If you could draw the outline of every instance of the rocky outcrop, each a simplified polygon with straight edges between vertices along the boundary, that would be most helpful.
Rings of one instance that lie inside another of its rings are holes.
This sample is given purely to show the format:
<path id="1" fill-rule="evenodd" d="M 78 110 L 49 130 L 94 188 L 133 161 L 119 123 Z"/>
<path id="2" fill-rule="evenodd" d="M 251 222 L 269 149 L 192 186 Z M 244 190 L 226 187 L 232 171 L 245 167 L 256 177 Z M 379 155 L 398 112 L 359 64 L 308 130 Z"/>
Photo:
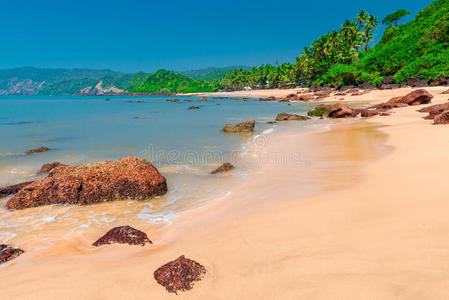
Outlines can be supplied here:
<path id="1" fill-rule="evenodd" d="M 282 121 L 299 120 L 306 120 L 310 119 L 309 117 L 305 116 L 294 114 L 281 113 L 277 115 L 276 120 L 277 121 Z"/>
<path id="2" fill-rule="evenodd" d="M 397 102 L 402 103 L 404 103 L 408 105 L 417 105 L 430 103 L 433 96 L 427 91 L 423 89 L 419 89 L 414 91 L 413 91 L 405 96 L 404 95 L 401 99 L 397 100 Z"/>
<path id="3" fill-rule="evenodd" d="M 428 113 L 429 115 L 424 118 L 426 119 L 434 119 L 436 115 L 440 114 L 443 112 L 447 110 L 449 110 L 449 102 L 447 103 L 434 105 L 418 110 L 420 112 L 424 113 Z"/>
<path id="4" fill-rule="evenodd" d="M 190 110 L 196 110 L 201 108 L 197 106 L 196 106 L 191 106 L 187 109 Z"/>
<path id="5" fill-rule="evenodd" d="M 67 166 L 67 165 L 57 162 L 51 162 L 53 163 L 49 163 L 42 165 L 42 167 L 38 170 L 37 175 L 42 174 L 50 172 L 51 170 L 57 167 L 63 166 L 63 167 Z"/>
<path id="6" fill-rule="evenodd" d="M 24 187 L 32 183 L 34 181 L 28 181 L 30 182 L 26 182 L 9 186 L 8 186 L 1 188 L 0 189 L 0 197 L 4 197 L 10 195 L 15 194 Z"/>
<path id="7" fill-rule="evenodd" d="M 435 116 L 434 120 L 434 124 L 440 125 L 443 124 L 449 124 L 449 110 L 447 110 Z"/>
<path id="8" fill-rule="evenodd" d="M 438 78 L 430 82 L 429 86 L 439 86 L 446 85 L 448 84 L 448 80 L 442 75 L 441 74 Z"/>
<path id="9" fill-rule="evenodd" d="M 103 236 L 95 242 L 94 241 L 93 246 L 97 247 L 108 244 L 120 243 L 121 244 L 138 245 L 145 246 L 146 243 L 152 244 L 152 241 L 148 238 L 147 234 L 143 232 L 133 228 L 129 226 L 119 226 L 121 227 L 116 227 L 110 230 Z"/>
<path id="10" fill-rule="evenodd" d="M 334 118 L 342 118 L 353 117 L 357 116 L 359 112 L 356 110 L 354 110 L 343 104 L 339 103 L 331 105 L 322 104 L 324 105 L 319 105 L 313 110 L 308 112 L 308 115 L 311 116 L 325 117 Z"/>
<path id="11" fill-rule="evenodd" d="M 235 168 L 231 163 L 225 163 L 223 164 L 219 167 L 210 173 L 213 174 L 222 173 L 227 172 Z"/>
<path id="12" fill-rule="evenodd" d="M 186 258 L 182 255 L 177 259 L 166 264 L 157 269 L 154 273 L 154 277 L 157 282 L 161 285 L 165 287 L 167 291 L 173 293 L 177 294 L 178 291 L 186 291 L 192 289 L 194 281 L 200 281 L 207 272 L 206 268 L 197 262 Z"/>
<path id="13" fill-rule="evenodd" d="M 250 121 L 243 122 L 236 125 L 230 124 L 226 124 L 224 128 L 221 130 L 227 133 L 231 133 L 248 132 L 253 132 L 255 125 L 255 120 L 248 120 Z"/>
<path id="14" fill-rule="evenodd" d="M 0 264 L 2 264 L 12 260 L 24 253 L 24 251 L 19 248 L 8 245 L 2 244 L 0 244 Z"/>
<path id="15" fill-rule="evenodd" d="M 39 147 L 39 148 L 27 150 L 25 153 L 25 154 L 30 155 L 32 154 L 46 152 L 50 150 L 50 149 L 46 147 Z"/>
<path id="16" fill-rule="evenodd" d="M 102 202 L 125 199 L 143 200 L 151 197 L 165 194 L 167 190 L 166 180 L 150 162 L 133 157 L 128 157 L 115 161 L 107 161 L 76 166 L 62 167 L 58 167 L 52 170 L 45 178 L 35 181 L 21 189 L 16 195 L 7 201 L 6 207 L 10 209 L 21 209 L 46 205 L 57 204 L 70 204 L 85 205 Z"/>

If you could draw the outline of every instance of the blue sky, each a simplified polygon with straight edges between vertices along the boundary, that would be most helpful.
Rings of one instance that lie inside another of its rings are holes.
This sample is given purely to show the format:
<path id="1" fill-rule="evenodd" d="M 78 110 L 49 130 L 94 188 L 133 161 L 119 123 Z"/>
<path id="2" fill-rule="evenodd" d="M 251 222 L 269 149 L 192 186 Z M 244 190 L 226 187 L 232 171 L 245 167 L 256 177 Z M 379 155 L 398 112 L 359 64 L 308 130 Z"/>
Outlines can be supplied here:
<path id="1" fill-rule="evenodd" d="M 432 0 L 379 0 L 375 1 L 335 0 L 308 1 L 292 0 L 268 1 L 264 0 L 216 1 L 193 0 L 185 1 L 160 1 L 112 0 L 108 1 L 62 0 L 56 1 L 40 0 L 0 0 L 0 69 L 22 66 L 110 69 L 126 72 L 153 71 L 162 68 L 178 70 L 194 69 L 212 66 L 249 65 L 289 61 L 293 61 L 303 47 L 307 45 L 320 35 L 338 27 L 348 18 L 353 18 L 360 9 L 365 9 L 382 19 L 385 15 L 403 7 L 415 14 L 426 5 L 430 4 Z"/>

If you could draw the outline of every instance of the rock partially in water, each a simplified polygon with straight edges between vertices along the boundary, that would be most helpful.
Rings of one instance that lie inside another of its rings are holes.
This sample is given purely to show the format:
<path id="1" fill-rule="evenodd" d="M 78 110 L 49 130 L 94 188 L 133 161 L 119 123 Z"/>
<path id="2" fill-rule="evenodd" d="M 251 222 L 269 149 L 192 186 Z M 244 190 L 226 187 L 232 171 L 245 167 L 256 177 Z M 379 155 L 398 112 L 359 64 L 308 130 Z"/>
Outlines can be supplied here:
<path id="1" fill-rule="evenodd" d="M 235 168 L 231 163 L 225 163 L 223 164 L 219 167 L 210 173 L 213 174 L 227 172 Z"/>
<path id="2" fill-rule="evenodd" d="M 21 189 L 16 195 L 7 201 L 6 206 L 10 209 L 21 209 L 46 205 L 57 204 L 69 204 L 86 205 L 90 204 L 123 199 L 144 200 L 155 196 L 164 195 L 167 191 L 167 187 L 166 180 L 150 162 L 133 157 L 128 157 L 115 161 L 107 161 L 103 162 L 86 164 L 77 166 L 61 167 L 53 169 L 45 178 L 35 181 Z"/>
<path id="3" fill-rule="evenodd" d="M 64 167 L 68 166 L 59 162 L 51 162 L 53 163 L 48 163 L 43 165 L 37 173 L 37 174 L 41 174 L 50 172 L 52 170 L 57 167 Z"/>
<path id="4" fill-rule="evenodd" d="M 207 102 L 208 101 L 206 97 L 203 97 L 201 98 L 197 101 L 203 102 Z"/>
<path id="5" fill-rule="evenodd" d="M 227 133 L 231 133 L 248 132 L 253 132 L 255 125 L 255 120 L 248 120 L 250 121 L 243 122 L 236 125 L 230 124 L 226 124 L 224 128 L 221 130 Z"/>
<path id="6" fill-rule="evenodd" d="M 0 244 L 0 264 L 2 264 L 12 260 L 24 253 L 24 252 L 22 249 L 8 245 L 2 244 Z"/>
<path id="7" fill-rule="evenodd" d="M 39 148 L 27 150 L 25 153 L 28 155 L 34 154 L 36 153 L 40 153 L 49 151 L 50 149 L 46 147 L 39 147 Z"/>
<path id="8" fill-rule="evenodd" d="M 110 230 L 103 236 L 92 244 L 96 247 L 108 244 L 120 243 L 121 244 L 138 245 L 145 246 L 146 243 L 152 244 L 152 241 L 148 238 L 147 234 L 143 232 L 133 228 L 129 226 L 119 226 L 121 227 L 116 227 Z"/>
<path id="9" fill-rule="evenodd" d="M 196 106 L 191 106 L 187 109 L 190 110 L 196 110 L 201 108 L 197 106 Z"/>
<path id="10" fill-rule="evenodd" d="M 305 116 L 297 115 L 297 114 L 279 113 L 276 118 L 276 121 L 282 121 L 299 120 L 306 120 L 310 119 L 309 117 Z"/>
<path id="11" fill-rule="evenodd" d="M 165 287 L 167 291 L 173 293 L 177 294 L 178 291 L 183 291 L 192 290 L 194 281 L 199 281 L 203 278 L 207 271 L 206 268 L 197 262 L 186 258 L 182 255 L 177 259 L 166 264 L 157 269 L 154 273 L 154 277 L 157 282 L 161 285 Z"/>
<path id="12" fill-rule="evenodd" d="M 9 186 L 1 188 L 0 189 L 0 197 L 4 197 L 10 195 L 15 194 L 24 187 L 34 182 L 32 181 L 28 181 L 30 182 L 26 182 Z"/>

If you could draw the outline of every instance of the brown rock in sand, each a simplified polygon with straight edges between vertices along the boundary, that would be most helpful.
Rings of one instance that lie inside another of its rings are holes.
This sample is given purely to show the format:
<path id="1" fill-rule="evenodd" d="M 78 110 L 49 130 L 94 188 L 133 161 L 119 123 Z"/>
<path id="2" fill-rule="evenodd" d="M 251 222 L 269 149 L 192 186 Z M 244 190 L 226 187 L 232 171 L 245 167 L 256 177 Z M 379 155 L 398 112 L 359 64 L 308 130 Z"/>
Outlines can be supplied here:
<path id="1" fill-rule="evenodd" d="M 449 110 L 449 102 L 447 103 L 434 105 L 426 107 L 422 109 L 418 110 L 418 112 L 427 113 L 429 113 L 429 115 L 424 118 L 427 119 L 434 119 L 436 115 L 440 114 L 443 112 L 447 110 Z"/>
<path id="2" fill-rule="evenodd" d="M 225 163 L 223 164 L 219 167 L 210 173 L 213 174 L 227 172 L 235 168 L 231 163 Z"/>
<path id="3" fill-rule="evenodd" d="M 443 124 L 449 124 L 449 110 L 447 110 L 435 116 L 434 120 L 434 124 L 440 125 Z"/>
<path id="4" fill-rule="evenodd" d="M 1 244 L 0 245 L 0 264 L 2 264 L 12 260 L 24 253 L 24 251 L 20 249 L 9 245 Z"/>
<path id="5" fill-rule="evenodd" d="M 40 153 L 49 151 L 50 149 L 46 147 L 39 147 L 39 148 L 27 150 L 25 153 L 28 155 L 34 154 L 36 153 Z"/>
<path id="6" fill-rule="evenodd" d="M 37 173 L 37 174 L 41 174 L 50 172 L 53 169 L 57 167 L 63 166 L 63 167 L 67 166 L 67 165 L 57 162 L 51 162 L 53 163 L 48 163 L 43 165 Z"/>
<path id="7" fill-rule="evenodd" d="M 312 95 L 308 94 L 303 94 L 305 95 L 299 95 L 297 96 L 297 100 L 306 101 L 316 100 L 314 99 L 316 98 Z"/>
<path id="8" fill-rule="evenodd" d="M 399 100 L 396 102 L 403 103 L 410 105 L 417 105 L 430 103 L 433 96 L 427 91 L 423 89 L 418 89 L 404 96 Z"/>
<path id="9" fill-rule="evenodd" d="M 166 264 L 157 269 L 154 273 L 154 277 L 157 282 L 161 285 L 165 287 L 167 291 L 173 293 L 177 294 L 178 291 L 186 291 L 192 289 L 194 281 L 200 281 L 206 273 L 207 271 L 205 267 L 195 261 L 185 258 L 183 254 L 177 259 Z"/>
<path id="10" fill-rule="evenodd" d="M 255 125 L 255 120 L 248 120 L 250 121 L 243 122 L 236 125 L 230 124 L 226 124 L 224 128 L 221 130 L 227 133 L 232 133 L 249 132 L 253 132 Z"/>
<path id="11" fill-rule="evenodd" d="M 1 188 L 0 189 L 0 197 L 4 197 L 10 195 L 15 194 L 24 187 L 34 182 L 32 181 L 28 181 L 30 182 L 25 182 L 18 184 L 8 186 Z"/>
<path id="12" fill-rule="evenodd" d="M 344 118 L 353 117 L 357 116 L 358 112 L 341 103 L 338 103 L 334 105 L 331 111 L 328 116 L 330 118 Z"/>
<path id="13" fill-rule="evenodd" d="M 281 113 L 277 115 L 276 120 L 277 121 L 282 121 L 299 120 L 309 120 L 310 118 L 306 116 L 303 116 L 295 114 L 294 114 Z"/>
<path id="14" fill-rule="evenodd" d="M 379 111 L 377 110 L 363 109 L 358 110 L 360 111 L 361 117 L 366 117 L 364 118 L 375 116 L 379 114 Z"/>
<path id="15" fill-rule="evenodd" d="M 167 187 L 166 180 L 150 162 L 133 157 L 129 157 L 114 161 L 107 161 L 76 166 L 60 167 L 53 169 L 45 178 L 35 181 L 21 189 L 16 195 L 7 201 L 6 207 L 10 209 L 21 209 L 46 205 L 57 204 L 72 204 L 85 205 L 102 202 L 125 199 L 143 200 L 148 199 L 153 196 L 164 195 L 167 191 Z"/>
<path id="16" fill-rule="evenodd" d="M 145 246 L 146 243 L 152 244 L 152 241 L 148 238 L 147 234 L 143 232 L 133 228 L 129 226 L 119 226 L 121 227 L 116 227 L 110 230 L 103 236 L 92 244 L 96 247 L 108 244 L 120 243 L 121 244 L 138 245 Z"/>
<path id="17" fill-rule="evenodd" d="M 442 94 L 449 94 L 449 90 L 445 90 L 447 91 L 442 92 Z"/>

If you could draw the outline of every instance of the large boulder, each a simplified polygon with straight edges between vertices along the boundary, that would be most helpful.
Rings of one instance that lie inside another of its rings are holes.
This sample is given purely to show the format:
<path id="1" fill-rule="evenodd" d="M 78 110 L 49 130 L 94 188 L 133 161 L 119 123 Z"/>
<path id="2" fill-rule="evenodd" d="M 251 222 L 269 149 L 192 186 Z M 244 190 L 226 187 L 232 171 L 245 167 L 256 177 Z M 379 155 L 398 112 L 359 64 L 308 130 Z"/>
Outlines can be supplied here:
<path id="1" fill-rule="evenodd" d="M 42 165 L 42 166 L 37 173 L 38 174 L 42 174 L 47 173 L 54 169 L 54 168 L 63 166 L 63 167 L 67 166 L 67 165 L 57 162 L 51 162 L 53 163 L 49 163 Z"/>
<path id="2" fill-rule="evenodd" d="M 142 200 L 148 199 L 153 196 L 164 195 L 167 191 L 167 187 L 166 180 L 150 162 L 133 157 L 128 157 L 115 161 L 110 161 L 65 167 L 58 167 L 52 170 L 45 178 L 35 181 L 21 189 L 16 195 L 7 201 L 6 206 L 10 209 L 21 209 L 46 205 L 57 204 L 72 204 L 85 205 L 102 202 L 125 199 Z"/>
<path id="3" fill-rule="evenodd" d="M 93 246 L 97 247 L 108 244 L 120 243 L 121 244 L 138 245 L 145 246 L 146 243 L 152 244 L 152 241 L 148 238 L 147 234 L 143 232 L 133 228 L 129 226 L 119 226 L 121 227 L 116 227 L 110 230 L 103 236 L 95 242 L 94 241 Z"/>
<path id="4" fill-rule="evenodd" d="M 409 105 L 417 105 L 430 103 L 433 96 L 427 91 L 423 89 L 418 89 L 404 96 L 400 99 L 395 102 L 398 103 L 403 103 Z"/>
<path id="5" fill-rule="evenodd" d="M 249 132 L 253 132 L 255 125 L 255 120 L 248 120 L 250 121 L 243 122 L 236 125 L 230 124 L 226 124 L 224 128 L 221 130 L 227 133 L 232 133 Z"/>
<path id="6" fill-rule="evenodd" d="M 165 287 L 167 291 L 173 293 L 177 294 L 178 291 L 186 291 L 192 289 L 194 281 L 200 281 L 207 272 L 206 268 L 197 262 L 186 258 L 182 255 L 177 259 L 166 264 L 157 269 L 154 273 L 154 277 L 157 282 L 161 285 Z"/>
<path id="7" fill-rule="evenodd" d="M 307 120 L 311 118 L 304 116 L 299 115 L 295 114 L 281 113 L 277 115 L 276 120 L 277 121 L 281 121 L 298 120 Z"/>
<path id="8" fill-rule="evenodd" d="M 334 105 L 332 110 L 329 114 L 328 117 L 331 118 L 341 118 L 356 117 L 358 113 L 357 111 L 352 109 L 345 105 L 340 103 L 338 103 Z"/>
<path id="9" fill-rule="evenodd" d="M 227 172 L 235 168 L 231 163 L 225 163 L 223 164 L 219 167 L 210 173 L 213 174 L 222 173 Z"/>
<path id="10" fill-rule="evenodd" d="M 30 182 L 25 182 L 18 184 L 8 186 L 1 188 L 0 189 L 0 197 L 4 197 L 10 195 L 15 194 L 20 190 L 26 186 L 32 183 L 34 181 L 28 181 Z"/>
<path id="11" fill-rule="evenodd" d="M 24 251 L 19 248 L 13 246 L 2 244 L 0 244 L 0 264 L 2 264 L 12 260 L 24 253 Z"/>
<path id="12" fill-rule="evenodd" d="M 449 101 L 448 103 L 440 104 L 429 106 L 419 110 L 417 111 L 424 113 L 429 113 L 429 115 L 424 118 L 426 119 L 434 119 L 436 115 L 440 114 L 443 112 L 447 110 L 449 110 Z"/>
<path id="13" fill-rule="evenodd" d="M 447 110 L 435 116 L 434 120 L 434 124 L 449 124 L 449 110 Z"/>

